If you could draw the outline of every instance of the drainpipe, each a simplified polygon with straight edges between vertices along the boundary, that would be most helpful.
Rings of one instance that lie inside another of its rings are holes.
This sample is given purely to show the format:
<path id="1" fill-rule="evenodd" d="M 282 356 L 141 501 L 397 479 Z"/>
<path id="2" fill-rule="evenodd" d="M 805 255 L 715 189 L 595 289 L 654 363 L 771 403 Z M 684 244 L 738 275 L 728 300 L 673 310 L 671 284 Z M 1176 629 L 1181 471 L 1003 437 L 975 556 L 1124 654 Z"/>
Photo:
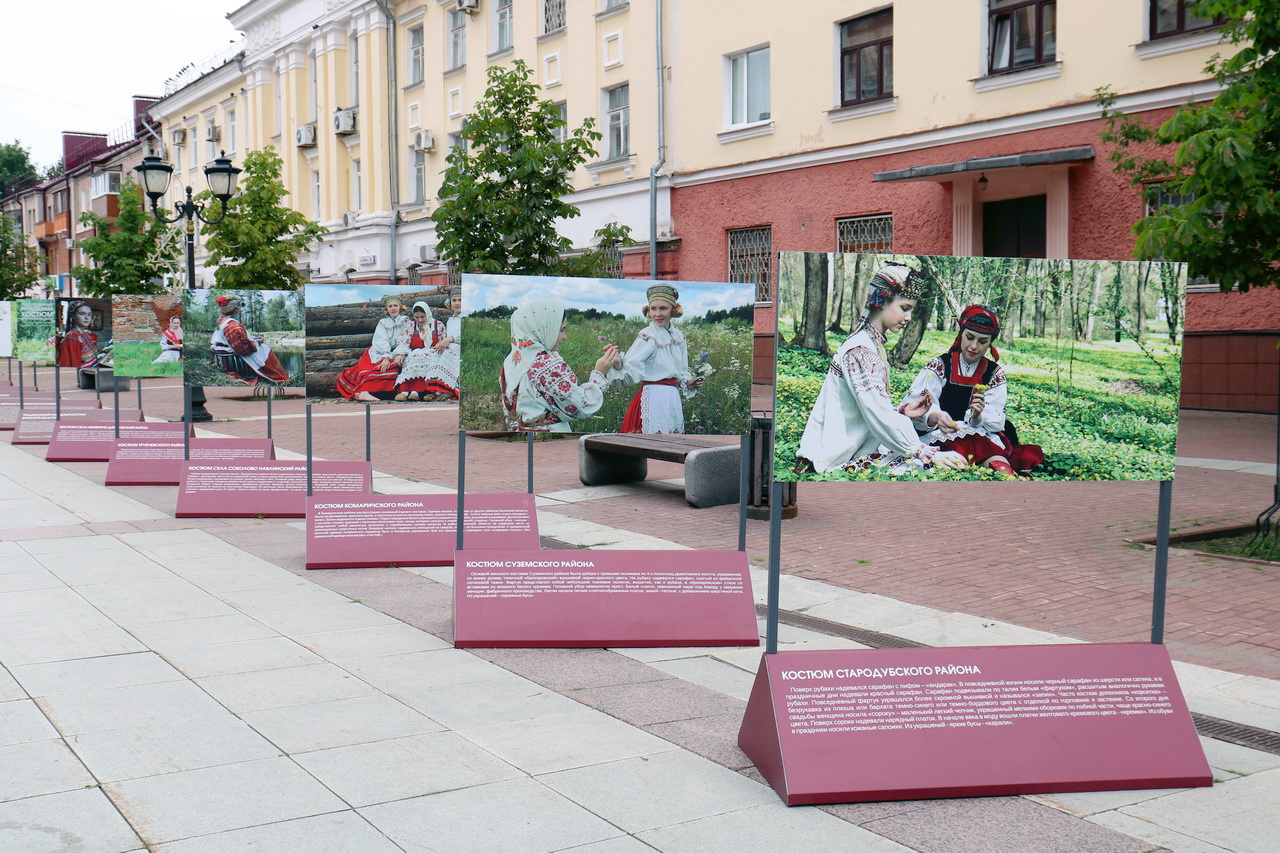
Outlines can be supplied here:
<path id="1" fill-rule="evenodd" d="M 657 183 L 659 170 L 665 163 L 666 146 L 665 141 L 665 83 L 663 25 L 663 0 L 655 0 L 656 20 L 657 88 L 657 136 L 658 158 L 649 171 L 650 219 L 649 260 L 651 278 L 658 279 L 657 260 Z"/>
<path id="2" fill-rule="evenodd" d="M 396 267 L 399 214 L 399 166 L 397 93 L 398 89 L 397 68 L 397 46 L 396 23 L 387 0 L 374 0 L 388 21 L 388 34 L 387 71 L 389 84 L 388 95 L 389 125 L 390 193 L 391 218 L 389 229 L 389 258 L 388 262 L 391 284 L 397 283 Z"/>

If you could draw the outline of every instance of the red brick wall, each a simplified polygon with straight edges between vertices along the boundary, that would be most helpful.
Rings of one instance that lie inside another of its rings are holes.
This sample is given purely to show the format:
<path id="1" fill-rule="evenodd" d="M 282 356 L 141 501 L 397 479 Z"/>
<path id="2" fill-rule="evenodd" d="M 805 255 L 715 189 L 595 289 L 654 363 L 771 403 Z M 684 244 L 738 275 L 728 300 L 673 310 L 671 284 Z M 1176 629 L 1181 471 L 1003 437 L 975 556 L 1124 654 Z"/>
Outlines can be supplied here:
<path id="1" fill-rule="evenodd" d="M 1188 334 L 1184 341 L 1181 406 L 1185 408 L 1270 413 L 1277 412 L 1278 388 L 1280 384 L 1280 332 L 1259 333 L 1245 332 L 1210 333 Z"/>

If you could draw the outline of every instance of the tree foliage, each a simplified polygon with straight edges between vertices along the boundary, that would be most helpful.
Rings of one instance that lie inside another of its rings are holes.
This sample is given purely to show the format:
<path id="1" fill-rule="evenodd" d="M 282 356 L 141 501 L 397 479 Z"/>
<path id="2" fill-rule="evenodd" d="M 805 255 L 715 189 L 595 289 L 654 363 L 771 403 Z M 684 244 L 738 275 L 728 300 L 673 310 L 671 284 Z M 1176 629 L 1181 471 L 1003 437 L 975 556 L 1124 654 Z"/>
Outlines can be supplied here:
<path id="1" fill-rule="evenodd" d="M 38 278 L 36 249 L 26 242 L 14 219 L 6 214 L 0 214 L 0 300 L 9 300 L 20 296 L 36 283 Z"/>
<path id="2" fill-rule="evenodd" d="M 142 190 L 130 178 L 122 183 L 118 197 L 119 210 L 115 223 L 88 210 L 80 216 L 81 224 L 95 229 L 95 236 L 79 241 L 82 252 L 95 263 L 93 267 L 75 266 L 70 272 L 76 279 L 81 292 L 95 297 L 107 297 L 115 293 L 160 293 L 165 291 L 162 276 L 176 272 L 180 245 L 176 230 L 172 226 L 158 221 L 145 209 Z"/>
<path id="3" fill-rule="evenodd" d="M 288 193 L 280 179 L 282 160 L 272 146 L 246 154 L 238 192 L 228 201 L 225 217 L 215 224 L 203 226 L 211 265 L 216 265 L 215 278 L 217 289 L 293 290 L 305 284 L 309 277 L 297 268 L 298 256 L 308 250 L 310 243 L 326 233 L 327 229 L 282 202 Z M 221 206 L 206 190 L 197 197 L 207 205 L 207 216 L 217 217 Z"/>
<path id="4" fill-rule="evenodd" d="M 38 173 L 30 157 L 30 150 L 15 139 L 12 143 L 0 144 L 0 195 L 8 194 L 5 185 L 12 181 L 27 176 L 37 177 Z"/>
<path id="5" fill-rule="evenodd" d="M 1184 204 L 1164 207 L 1135 224 L 1138 257 L 1160 257 L 1187 262 L 1190 274 L 1221 282 L 1224 289 L 1264 285 L 1280 286 L 1280 265 L 1276 264 L 1280 242 L 1280 64 L 1280 5 L 1268 0 L 1198 0 L 1191 8 L 1197 15 L 1226 16 L 1225 34 L 1237 51 L 1230 57 L 1215 56 L 1206 68 L 1223 88 L 1211 103 L 1186 105 L 1157 128 L 1114 110 L 1115 96 L 1107 87 L 1097 91 L 1109 126 L 1101 138 L 1114 146 L 1109 155 L 1117 171 L 1155 198 L 1157 188 L 1148 182 L 1163 180 L 1162 191 L 1191 199 Z M 1170 154 L 1160 157 L 1158 146 Z"/>
<path id="6" fill-rule="evenodd" d="M 595 155 L 594 143 L 602 137 L 589 117 L 576 129 L 568 130 L 554 102 L 538 99 L 539 87 L 530 80 L 534 72 L 519 59 L 509 67 L 490 66 L 485 94 L 468 117 L 461 135 L 465 144 L 454 147 L 449 153 L 440 192 L 441 202 L 433 214 L 439 239 L 438 252 L 466 272 L 533 274 L 560 274 L 559 257 L 573 247 L 571 241 L 556 231 L 555 220 L 575 218 L 581 211 L 562 199 L 573 191 L 571 180 L 574 170 Z"/>

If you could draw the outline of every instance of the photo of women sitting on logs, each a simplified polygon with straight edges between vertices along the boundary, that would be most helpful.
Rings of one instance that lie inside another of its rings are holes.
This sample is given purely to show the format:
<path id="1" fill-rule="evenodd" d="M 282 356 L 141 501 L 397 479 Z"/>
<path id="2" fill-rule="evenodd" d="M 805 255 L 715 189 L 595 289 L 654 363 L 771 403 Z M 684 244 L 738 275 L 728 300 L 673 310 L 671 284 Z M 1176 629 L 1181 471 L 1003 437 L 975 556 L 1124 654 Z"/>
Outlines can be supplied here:
<path id="1" fill-rule="evenodd" d="M 183 367 L 184 385 L 195 386 L 298 387 L 303 385 L 303 350 L 305 330 L 303 291 L 233 290 L 213 289 L 188 291 L 183 294 L 184 352 Z"/>
<path id="2" fill-rule="evenodd" d="M 1165 480 L 1173 477 L 1179 395 L 1185 271 L 1183 265 L 1162 261 L 1134 262 L 781 252 L 779 264 L 775 477 L 782 481 L 909 480 Z"/>
<path id="3" fill-rule="evenodd" d="M 611 433 L 738 435 L 749 430 L 754 303 L 754 289 L 749 285 L 701 282 L 479 275 L 464 275 L 465 307 L 462 320 L 468 343 L 462 361 L 460 425 L 465 429 L 496 432 Z"/>
<path id="4" fill-rule="evenodd" d="M 458 401 L 462 294 L 461 287 L 415 288 L 398 285 L 309 285 L 307 289 L 307 330 L 306 353 L 307 393 L 309 402 L 453 402 Z"/>
<path id="5" fill-rule="evenodd" d="M 181 377 L 183 373 L 183 353 L 184 337 L 181 296 L 165 294 L 145 295 L 117 294 L 112 297 L 112 329 L 114 369 L 117 375 L 131 377 Z"/>

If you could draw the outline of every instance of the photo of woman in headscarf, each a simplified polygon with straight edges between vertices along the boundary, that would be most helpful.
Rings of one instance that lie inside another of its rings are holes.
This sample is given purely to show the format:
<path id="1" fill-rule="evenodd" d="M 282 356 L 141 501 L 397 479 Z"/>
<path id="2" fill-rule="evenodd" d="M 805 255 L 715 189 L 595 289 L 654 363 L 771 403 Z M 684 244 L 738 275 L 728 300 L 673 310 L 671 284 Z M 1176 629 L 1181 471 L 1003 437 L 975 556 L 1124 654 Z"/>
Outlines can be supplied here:
<path id="1" fill-rule="evenodd" d="M 231 378 L 248 386 L 255 386 L 264 381 L 277 386 L 291 381 L 289 375 L 262 336 L 252 334 L 243 326 L 238 317 L 243 306 L 242 300 L 237 296 L 221 295 L 215 299 L 220 314 L 216 327 L 211 335 L 210 342 L 213 364 Z"/>
<path id="2" fill-rule="evenodd" d="M 684 434 L 683 398 L 692 398 L 702 383 L 702 378 L 694 376 L 690 370 L 687 344 L 683 333 L 672 325 L 673 320 L 683 315 L 678 289 L 662 282 L 649 287 L 646 292 L 647 302 L 641 312 L 650 322 L 637 336 L 631 348 L 622 354 L 623 366 L 607 375 L 610 381 L 622 385 L 640 385 L 627 410 L 620 433 Z"/>
<path id="3" fill-rule="evenodd" d="M 426 375 L 426 386 L 424 398 L 442 401 L 457 400 L 459 396 L 461 357 L 461 324 L 462 294 L 457 288 L 450 292 L 449 303 L 451 314 L 443 324 L 438 321 L 439 333 L 430 347 L 431 352 Z"/>
<path id="4" fill-rule="evenodd" d="M 72 301 L 68 307 L 65 328 L 58 346 L 58 365 L 63 367 L 92 368 L 99 366 L 101 359 L 101 354 L 98 349 L 98 335 L 91 331 L 94 319 L 94 309 L 89 303 L 82 301 Z"/>
<path id="5" fill-rule="evenodd" d="M 574 371 L 556 351 L 565 338 L 565 307 L 563 301 L 549 298 L 533 300 L 513 313 L 510 322 L 511 335 L 510 352 L 503 364 L 499 378 L 501 397 L 507 428 L 512 431 L 571 432 L 571 422 L 590 417 L 603 405 L 608 382 L 604 372 L 620 365 L 621 360 L 616 345 L 608 344 L 594 364 L 587 382 L 580 384 Z"/>
<path id="6" fill-rule="evenodd" d="M 391 398 L 396 389 L 396 382 L 408 352 L 407 330 L 411 322 L 404 310 L 404 303 L 397 297 L 391 297 L 384 302 L 384 314 L 375 327 L 370 345 L 357 364 L 343 371 L 337 379 L 336 389 L 343 398 L 365 402 L 376 402 L 384 398 Z"/>
<path id="7" fill-rule="evenodd" d="M 1008 380 L 999 362 L 1000 353 L 993 344 L 1000 331 L 1000 320 L 993 308 L 975 304 L 965 308 L 961 315 L 956 339 L 948 351 L 930 360 L 920 372 L 904 399 L 904 406 L 912 406 L 921 400 L 931 401 L 928 412 L 915 420 L 923 441 L 944 450 L 959 452 L 973 465 L 984 465 L 1009 477 L 1029 471 L 1044 461 L 1044 454 L 1038 445 L 1018 445 L 1016 428 L 1007 420 Z"/>
<path id="8" fill-rule="evenodd" d="M 175 314 L 169 318 L 168 326 L 162 333 L 160 337 L 161 353 L 151 362 L 157 364 L 182 361 L 183 336 L 182 319 L 179 314 Z"/>
<path id="9" fill-rule="evenodd" d="M 416 402 L 429 394 L 427 378 L 431 373 L 433 346 L 444 333 L 444 325 L 434 318 L 429 306 L 423 300 L 413 304 L 409 325 L 401 334 L 407 338 L 407 351 L 395 384 L 397 392 L 394 398 L 397 402 Z"/>

